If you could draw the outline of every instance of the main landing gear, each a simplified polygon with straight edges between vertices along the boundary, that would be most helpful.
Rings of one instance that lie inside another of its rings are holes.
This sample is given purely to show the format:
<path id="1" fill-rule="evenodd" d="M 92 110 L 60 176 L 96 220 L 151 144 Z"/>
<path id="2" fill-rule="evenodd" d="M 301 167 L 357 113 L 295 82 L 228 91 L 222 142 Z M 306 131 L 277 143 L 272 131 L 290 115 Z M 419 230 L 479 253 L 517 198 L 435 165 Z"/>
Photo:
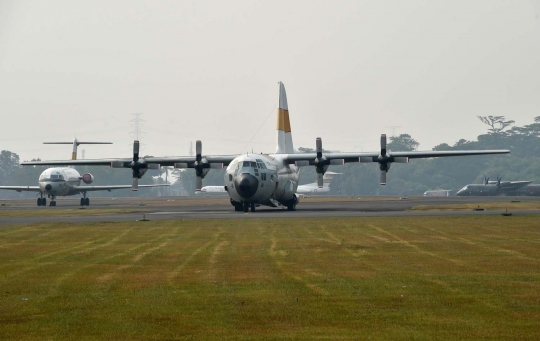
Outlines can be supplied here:
<path id="1" fill-rule="evenodd" d="M 37 201 L 37 206 L 46 206 L 46 198 L 40 197 L 42 198 L 38 198 Z"/>
<path id="2" fill-rule="evenodd" d="M 80 199 L 80 205 L 83 206 L 89 206 L 90 202 L 89 198 L 86 197 L 86 192 L 83 193 L 83 198 Z"/>

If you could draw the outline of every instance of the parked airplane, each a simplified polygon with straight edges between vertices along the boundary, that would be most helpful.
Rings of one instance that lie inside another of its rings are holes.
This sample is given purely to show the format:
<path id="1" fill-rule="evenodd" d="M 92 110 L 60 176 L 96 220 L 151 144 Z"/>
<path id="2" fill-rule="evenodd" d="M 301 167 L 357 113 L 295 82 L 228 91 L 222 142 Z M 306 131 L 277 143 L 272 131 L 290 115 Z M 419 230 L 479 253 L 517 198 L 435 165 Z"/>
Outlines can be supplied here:
<path id="1" fill-rule="evenodd" d="M 385 134 L 381 135 L 381 150 L 374 152 L 323 153 L 322 138 L 316 138 L 316 153 L 296 153 L 293 146 L 287 99 L 284 84 L 279 82 L 279 105 L 277 113 L 277 151 L 272 154 L 212 155 L 202 156 L 202 141 L 196 141 L 196 156 L 149 157 L 139 158 L 139 141 L 135 141 L 133 158 L 117 158 L 92 160 L 27 162 L 22 165 L 106 165 L 115 168 L 132 168 L 133 187 L 135 191 L 139 180 L 150 166 L 173 166 L 177 168 L 191 168 L 195 169 L 197 191 L 202 188 L 202 180 L 211 168 L 226 168 L 224 181 L 225 188 L 236 211 L 255 211 L 255 205 L 265 205 L 273 207 L 285 207 L 289 210 L 295 210 L 300 198 L 297 193 L 299 166 L 314 166 L 317 173 L 317 183 L 319 188 L 323 188 L 323 176 L 330 165 L 340 165 L 351 162 L 375 162 L 379 164 L 381 185 L 386 184 L 386 175 L 392 163 L 405 163 L 414 158 L 424 158 L 492 154 L 507 154 L 509 150 L 424 151 L 391 152 L 386 149 L 387 139 Z"/>
<path id="2" fill-rule="evenodd" d="M 324 193 L 329 192 L 330 188 L 330 184 L 334 176 L 343 173 L 338 173 L 327 171 L 323 177 L 323 188 L 319 188 L 317 182 L 312 183 L 303 185 L 298 185 L 296 193 L 301 197 L 305 197 L 309 195 Z M 196 192 L 197 195 L 211 196 L 228 195 L 228 193 L 224 186 L 205 186 L 201 188 L 201 190 Z"/>
<path id="3" fill-rule="evenodd" d="M 227 191 L 225 190 L 225 186 L 205 186 L 200 189 L 200 191 L 196 191 L 196 195 L 212 196 L 227 195 L 228 195 Z"/>
<path id="4" fill-rule="evenodd" d="M 301 196 L 305 197 L 311 195 L 323 193 L 326 193 L 330 191 L 330 184 L 333 179 L 335 175 L 339 175 L 343 173 L 338 173 L 327 171 L 323 177 L 323 187 L 319 189 L 318 183 L 316 182 L 298 186 L 296 193 Z"/>
<path id="5" fill-rule="evenodd" d="M 87 196 L 87 192 L 94 191 L 121 189 L 131 188 L 133 186 L 127 185 L 97 186 L 81 186 L 81 181 L 88 185 L 94 181 L 94 176 L 88 172 L 81 175 L 75 168 L 66 167 L 60 168 L 49 168 L 42 172 L 39 178 L 39 186 L 0 186 L 0 189 L 8 190 L 37 192 L 40 196 L 37 200 L 37 206 L 46 206 L 47 199 L 43 196 L 51 197 L 50 206 L 56 206 L 56 196 L 69 196 L 79 194 L 83 196 L 80 200 L 81 207 L 90 205 L 90 200 Z M 80 142 L 75 138 L 73 142 L 46 142 L 43 144 L 73 144 L 72 160 L 76 160 L 77 154 L 77 147 L 81 144 L 112 144 L 109 142 Z M 169 185 L 144 185 L 143 187 L 148 187 L 167 186 Z"/>
<path id="6" fill-rule="evenodd" d="M 490 181 L 488 177 L 484 177 L 484 184 L 468 184 L 459 190 L 456 195 L 459 196 L 505 196 L 503 195 L 512 196 L 540 196 L 540 185 L 536 184 L 531 184 L 532 181 L 501 181 L 503 177 L 498 177 L 496 181 Z"/>

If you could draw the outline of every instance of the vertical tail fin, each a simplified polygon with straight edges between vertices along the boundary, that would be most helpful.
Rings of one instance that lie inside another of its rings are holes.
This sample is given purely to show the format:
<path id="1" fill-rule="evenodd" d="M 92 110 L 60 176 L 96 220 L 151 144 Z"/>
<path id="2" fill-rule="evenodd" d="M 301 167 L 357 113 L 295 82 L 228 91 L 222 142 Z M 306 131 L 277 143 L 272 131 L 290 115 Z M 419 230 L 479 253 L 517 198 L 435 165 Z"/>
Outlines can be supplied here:
<path id="1" fill-rule="evenodd" d="M 112 142 L 81 142 L 76 139 L 78 138 L 74 138 L 73 142 L 43 142 L 43 144 L 72 144 L 73 148 L 72 153 L 72 160 L 76 160 L 77 158 L 77 149 L 78 145 L 83 144 L 112 144 Z"/>
<path id="2" fill-rule="evenodd" d="M 285 88 L 283 83 L 279 82 L 280 89 L 279 90 L 279 105 L 277 115 L 277 145 L 276 154 L 290 154 L 295 152 L 294 150 L 292 138 L 291 128 L 289 116 L 287 98 Z"/>

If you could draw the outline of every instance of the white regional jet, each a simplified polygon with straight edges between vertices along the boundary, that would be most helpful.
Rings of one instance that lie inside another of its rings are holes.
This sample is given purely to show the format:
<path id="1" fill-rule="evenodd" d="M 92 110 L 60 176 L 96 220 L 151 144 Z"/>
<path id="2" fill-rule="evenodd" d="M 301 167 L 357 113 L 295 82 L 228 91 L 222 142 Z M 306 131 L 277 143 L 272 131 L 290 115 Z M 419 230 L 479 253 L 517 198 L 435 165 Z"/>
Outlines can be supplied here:
<path id="1" fill-rule="evenodd" d="M 87 206 L 91 203 L 87 196 L 87 192 L 94 191 L 121 189 L 131 188 L 131 185 L 95 186 L 80 186 L 81 181 L 88 185 L 94 181 L 94 176 L 88 172 L 81 175 L 75 168 L 66 167 L 60 168 L 49 168 L 42 172 L 39 178 L 39 186 L 0 186 L 0 189 L 9 190 L 14 190 L 18 192 L 27 191 L 36 192 L 41 196 L 37 200 L 37 206 L 46 206 L 46 200 L 45 196 L 51 197 L 50 206 L 56 206 L 56 196 L 70 196 L 78 194 L 82 194 L 80 201 L 81 206 Z M 75 138 L 73 142 L 44 142 L 44 144 L 73 144 L 72 160 L 76 160 L 77 154 L 77 147 L 81 144 L 112 144 L 109 142 L 80 142 Z M 169 185 L 145 185 L 139 187 L 148 187 L 167 186 Z"/>
<path id="2" fill-rule="evenodd" d="M 293 146 L 287 99 L 284 84 L 279 82 L 279 106 L 277 114 L 277 151 L 271 154 L 202 155 L 202 141 L 196 141 L 196 156 L 174 156 L 138 158 L 139 141 L 134 142 L 134 158 L 67 161 L 49 161 L 27 162 L 22 165 L 65 165 L 69 164 L 96 165 L 105 165 L 117 168 L 131 168 L 133 176 L 133 189 L 137 187 L 138 181 L 149 167 L 158 165 L 179 168 L 194 168 L 196 177 L 196 189 L 201 190 L 202 180 L 211 168 L 221 168 L 227 166 L 224 181 L 225 188 L 236 211 L 254 211 L 256 205 L 264 205 L 274 207 L 285 207 L 293 212 L 300 198 L 296 193 L 298 185 L 299 167 L 306 166 L 314 166 L 318 175 L 317 182 L 319 188 L 323 188 L 323 176 L 330 165 L 339 165 L 352 162 L 375 162 L 379 164 L 381 185 L 386 184 L 386 175 L 392 163 L 407 163 L 409 159 L 490 154 L 507 154 L 508 150 L 419 151 L 389 152 L 386 148 L 386 135 L 381 135 L 381 150 L 373 152 L 323 153 L 321 137 L 316 139 L 316 152 L 308 153 L 296 153 Z"/>
<path id="3" fill-rule="evenodd" d="M 326 193 L 330 191 L 330 184 L 333 179 L 335 175 L 339 175 L 343 173 L 338 173 L 327 171 L 323 177 L 323 187 L 319 189 L 318 183 L 316 182 L 298 186 L 296 193 L 302 196 L 306 197 L 310 195 L 314 195 L 322 193 Z"/>

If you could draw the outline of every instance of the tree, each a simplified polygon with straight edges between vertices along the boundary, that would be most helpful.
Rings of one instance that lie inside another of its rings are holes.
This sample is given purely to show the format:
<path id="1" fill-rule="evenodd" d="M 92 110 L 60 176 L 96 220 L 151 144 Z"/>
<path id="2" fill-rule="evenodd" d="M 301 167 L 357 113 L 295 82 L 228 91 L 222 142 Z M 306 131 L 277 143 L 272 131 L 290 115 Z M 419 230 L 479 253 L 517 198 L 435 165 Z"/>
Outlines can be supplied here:
<path id="1" fill-rule="evenodd" d="M 15 178 L 16 173 L 19 168 L 19 158 L 18 154 L 5 150 L 0 151 L 0 181 L 7 184 L 13 181 Z"/>
<path id="2" fill-rule="evenodd" d="M 397 136 L 390 137 L 390 141 L 387 145 L 387 149 L 393 151 L 413 151 L 417 149 L 419 145 L 419 143 L 408 134 L 399 134 L 401 135 Z"/>
<path id="3" fill-rule="evenodd" d="M 488 129 L 488 131 L 493 134 L 501 133 L 504 129 L 510 126 L 516 122 L 512 120 L 505 121 L 505 116 L 477 116 L 480 121 L 490 126 L 492 128 Z"/>

